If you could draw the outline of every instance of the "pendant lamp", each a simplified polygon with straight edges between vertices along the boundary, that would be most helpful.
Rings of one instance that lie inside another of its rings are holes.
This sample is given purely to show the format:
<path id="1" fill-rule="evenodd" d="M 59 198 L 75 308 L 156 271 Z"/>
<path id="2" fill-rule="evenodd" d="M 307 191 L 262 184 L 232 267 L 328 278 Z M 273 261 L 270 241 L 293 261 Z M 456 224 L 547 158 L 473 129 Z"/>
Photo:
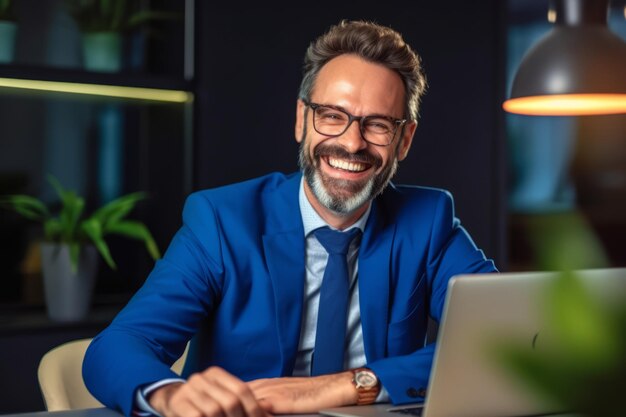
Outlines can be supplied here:
<path id="1" fill-rule="evenodd" d="M 510 99 L 503 103 L 504 110 L 513 113 L 530 115 L 570 116 L 626 113 L 626 43 L 608 29 L 607 23 L 608 7 L 608 0 L 558 0 L 554 1 L 556 16 L 554 27 L 529 50 L 523 58 L 513 82 Z"/>

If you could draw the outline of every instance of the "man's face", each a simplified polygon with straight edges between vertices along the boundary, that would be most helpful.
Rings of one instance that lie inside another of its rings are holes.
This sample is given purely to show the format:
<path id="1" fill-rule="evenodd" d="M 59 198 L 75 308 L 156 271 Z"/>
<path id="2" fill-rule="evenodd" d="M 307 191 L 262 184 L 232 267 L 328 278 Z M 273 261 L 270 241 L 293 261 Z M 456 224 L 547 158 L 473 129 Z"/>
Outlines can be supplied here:
<path id="1" fill-rule="evenodd" d="M 353 122 L 341 136 L 329 138 L 316 132 L 313 126 L 313 111 L 299 100 L 297 110 L 296 139 L 300 144 L 299 161 L 308 188 L 321 205 L 335 214 L 347 216 L 361 208 L 383 190 L 396 172 L 398 161 L 404 159 L 408 152 L 416 125 L 409 123 L 397 131 L 393 142 L 388 146 L 376 146 L 363 140 L 357 121 Z M 328 62 L 320 71 L 310 98 L 313 103 L 336 106 L 356 116 L 383 115 L 399 119 L 403 118 L 404 100 L 404 89 L 402 81 L 398 74 L 380 65 L 367 62 L 353 55 L 342 55 Z"/>

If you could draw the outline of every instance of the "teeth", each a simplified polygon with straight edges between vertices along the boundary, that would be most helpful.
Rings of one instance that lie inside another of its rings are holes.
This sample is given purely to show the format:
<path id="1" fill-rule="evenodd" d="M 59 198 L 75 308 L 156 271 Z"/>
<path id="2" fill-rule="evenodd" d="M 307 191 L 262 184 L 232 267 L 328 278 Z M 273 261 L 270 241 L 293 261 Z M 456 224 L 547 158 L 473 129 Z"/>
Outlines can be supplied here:
<path id="1" fill-rule="evenodd" d="M 333 167 L 348 171 L 355 172 L 359 172 L 364 171 L 367 167 L 365 164 L 350 162 L 339 159 L 332 158 L 328 158 L 329 165 Z"/>

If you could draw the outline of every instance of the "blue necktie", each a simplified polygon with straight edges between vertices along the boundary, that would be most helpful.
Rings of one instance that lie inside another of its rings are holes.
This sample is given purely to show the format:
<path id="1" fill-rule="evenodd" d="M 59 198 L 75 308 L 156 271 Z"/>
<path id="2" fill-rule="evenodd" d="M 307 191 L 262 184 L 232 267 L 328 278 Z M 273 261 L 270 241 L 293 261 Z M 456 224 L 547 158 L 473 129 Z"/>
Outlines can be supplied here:
<path id="1" fill-rule="evenodd" d="M 345 347 L 345 338 L 347 323 L 347 315 L 349 300 L 349 281 L 347 259 L 347 253 L 351 242 L 360 231 L 357 227 L 347 232 L 336 231 L 327 227 L 323 227 L 314 231 L 315 236 L 328 253 L 329 257 L 324 273 L 320 293 L 315 344 L 312 363 L 311 375 L 321 375 L 343 371 L 343 362 Z"/>

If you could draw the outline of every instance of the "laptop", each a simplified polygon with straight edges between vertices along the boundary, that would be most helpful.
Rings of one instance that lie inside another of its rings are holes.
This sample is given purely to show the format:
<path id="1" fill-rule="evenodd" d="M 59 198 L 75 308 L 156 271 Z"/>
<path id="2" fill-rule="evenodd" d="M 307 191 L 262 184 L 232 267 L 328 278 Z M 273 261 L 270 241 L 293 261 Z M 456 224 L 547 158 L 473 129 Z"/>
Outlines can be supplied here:
<path id="1" fill-rule="evenodd" d="M 532 349 L 540 349 L 544 338 L 542 332 L 543 322 L 540 304 L 546 288 L 557 275 L 553 272 L 518 272 L 463 275 L 454 276 L 449 282 L 426 399 L 423 404 L 407 404 L 399 406 L 380 404 L 322 409 L 319 414 L 336 417 L 400 417 L 404 414 L 413 414 L 425 417 L 502 417 L 560 413 L 565 412 L 542 402 L 508 372 L 498 365 L 487 352 L 487 342 L 498 340 L 508 341 L 516 340 Z M 626 299 L 626 268 L 577 270 L 577 275 L 593 295 L 609 302 Z"/>

